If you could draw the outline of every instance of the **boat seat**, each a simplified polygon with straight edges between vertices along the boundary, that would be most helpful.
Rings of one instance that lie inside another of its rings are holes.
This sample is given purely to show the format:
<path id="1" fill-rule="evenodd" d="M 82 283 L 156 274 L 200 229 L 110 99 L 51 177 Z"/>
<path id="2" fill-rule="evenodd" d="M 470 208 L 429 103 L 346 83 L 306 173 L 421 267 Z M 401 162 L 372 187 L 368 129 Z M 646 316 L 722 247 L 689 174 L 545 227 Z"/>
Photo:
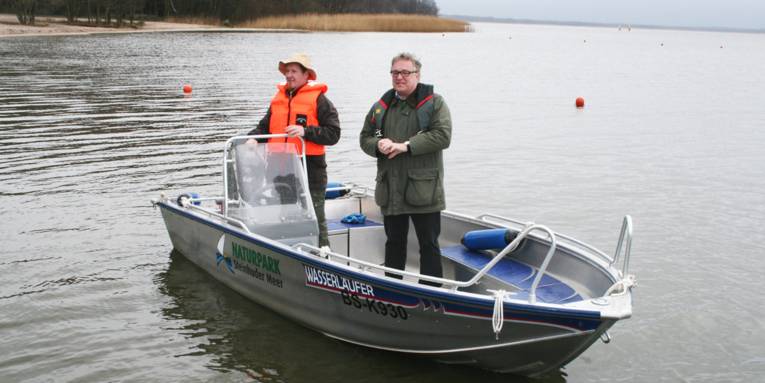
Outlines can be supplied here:
<path id="1" fill-rule="evenodd" d="M 348 233 L 349 229 L 356 228 L 372 227 L 383 226 L 382 224 L 368 219 L 367 218 L 363 224 L 348 224 L 341 222 L 341 219 L 327 219 L 327 227 L 329 235 L 335 234 L 339 234 Z"/>
<path id="2" fill-rule="evenodd" d="M 512 285 L 520 290 L 512 295 L 515 299 L 527 299 L 537 270 L 527 265 L 512 259 L 505 257 L 496 264 L 487 274 L 492 277 Z M 544 274 L 536 290 L 537 301 L 560 304 L 581 301 L 582 297 L 571 287 L 549 274 Z M 460 245 L 441 248 L 441 254 L 454 262 L 467 267 L 477 272 L 493 259 L 487 254 L 470 250 Z"/>

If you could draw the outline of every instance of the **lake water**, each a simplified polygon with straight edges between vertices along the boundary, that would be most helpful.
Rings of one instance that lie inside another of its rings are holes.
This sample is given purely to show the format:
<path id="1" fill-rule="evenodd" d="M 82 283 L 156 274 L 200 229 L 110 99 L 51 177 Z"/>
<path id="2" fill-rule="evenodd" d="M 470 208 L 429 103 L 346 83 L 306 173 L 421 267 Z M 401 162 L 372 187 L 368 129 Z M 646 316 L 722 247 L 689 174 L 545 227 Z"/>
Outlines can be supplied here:
<path id="1" fill-rule="evenodd" d="M 260 34 L 244 33 L 178 33 L 0 38 L 0 379 L 4 382 L 76 381 L 357 382 L 519 382 L 527 379 L 441 364 L 343 344 L 296 325 L 232 292 L 173 252 L 159 212 L 151 208 L 150 199 L 192 190 L 208 196 L 220 194 L 220 152 L 225 138 L 250 130 L 264 113 L 278 81 L 277 60 L 300 50 L 309 53 L 340 114 L 343 132 L 340 143 L 329 150 L 330 180 L 371 184 L 376 163 L 358 149 L 358 136 L 366 110 L 389 86 L 389 58 L 403 50 L 415 51 L 423 60 L 422 81 L 434 84 L 450 106 L 454 123 L 453 145 L 445 152 L 448 208 L 472 214 L 489 212 L 540 223 L 613 253 L 623 214 L 632 214 L 635 226 L 631 271 L 638 277 L 633 317 L 614 326 L 610 345 L 598 342 L 561 372 L 545 377 L 541 382 L 753 382 L 765 377 L 765 306 L 762 299 L 765 244 L 765 34 L 754 34 L 496 24 L 475 24 L 475 34 L 332 33 Z M 578 95 L 588 102 L 584 110 L 573 107 Z M 183 83 L 194 86 L 190 98 L 181 93 Z"/>

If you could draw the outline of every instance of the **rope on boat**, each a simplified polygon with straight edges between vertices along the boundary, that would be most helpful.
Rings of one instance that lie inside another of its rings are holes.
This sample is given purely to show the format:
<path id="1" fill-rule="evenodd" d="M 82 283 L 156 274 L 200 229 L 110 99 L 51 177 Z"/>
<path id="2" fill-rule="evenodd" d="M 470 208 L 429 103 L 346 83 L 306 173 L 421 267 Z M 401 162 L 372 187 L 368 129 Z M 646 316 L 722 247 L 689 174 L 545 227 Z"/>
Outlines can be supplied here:
<path id="1" fill-rule="evenodd" d="M 321 246 L 319 250 L 319 256 L 326 259 L 329 259 L 330 257 L 331 250 L 329 246 Z"/>
<path id="2" fill-rule="evenodd" d="M 617 295 L 621 295 L 625 294 L 628 290 L 637 285 L 636 279 L 634 275 L 631 274 L 613 284 L 606 292 L 604 296 Z"/>
<path id="3" fill-rule="evenodd" d="M 503 328 L 504 320 L 504 313 L 503 304 L 504 298 L 507 294 L 506 290 L 499 289 L 501 290 L 486 290 L 494 294 L 495 301 L 494 306 L 492 320 L 492 324 L 495 337 L 498 341 L 499 334 Z"/>

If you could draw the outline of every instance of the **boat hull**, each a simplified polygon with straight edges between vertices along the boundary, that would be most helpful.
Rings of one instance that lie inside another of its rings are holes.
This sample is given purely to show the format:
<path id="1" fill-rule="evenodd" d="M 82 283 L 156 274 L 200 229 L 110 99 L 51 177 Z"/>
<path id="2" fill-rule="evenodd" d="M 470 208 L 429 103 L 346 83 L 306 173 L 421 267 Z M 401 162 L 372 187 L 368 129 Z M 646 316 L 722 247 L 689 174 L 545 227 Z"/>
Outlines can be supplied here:
<path id="1" fill-rule="evenodd" d="M 505 300 L 503 308 L 504 318 L 502 331 L 495 334 L 492 324 L 494 300 L 488 296 L 437 288 L 396 280 L 307 253 L 257 235 L 247 233 L 220 220 L 161 201 L 159 205 L 174 248 L 213 277 L 251 300 L 303 325 L 334 338 L 363 346 L 428 357 L 447 363 L 467 364 L 495 371 L 533 376 L 557 369 L 580 354 L 613 324 L 614 320 L 601 317 L 600 311 L 562 308 L 554 305 L 534 305 L 527 302 Z"/>

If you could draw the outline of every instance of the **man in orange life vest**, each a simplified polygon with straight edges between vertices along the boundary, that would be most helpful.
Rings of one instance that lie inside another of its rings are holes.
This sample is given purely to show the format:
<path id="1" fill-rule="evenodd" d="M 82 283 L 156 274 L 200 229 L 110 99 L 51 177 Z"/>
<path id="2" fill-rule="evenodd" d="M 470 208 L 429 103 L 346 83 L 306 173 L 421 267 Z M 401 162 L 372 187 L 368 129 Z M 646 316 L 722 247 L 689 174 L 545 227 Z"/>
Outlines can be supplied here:
<path id="1" fill-rule="evenodd" d="M 279 62 L 278 69 L 285 77 L 285 82 L 278 85 L 278 89 L 271 101 L 269 109 L 256 128 L 250 131 L 248 135 L 265 134 L 286 134 L 292 137 L 304 137 L 306 148 L 307 173 L 310 192 L 319 226 L 319 247 L 329 246 L 324 206 L 327 177 L 325 151 L 325 145 L 335 145 L 340 139 L 340 126 L 337 110 L 325 94 L 328 89 L 327 85 L 315 82 L 317 76 L 306 54 L 297 54 Z M 298 140 L 295 140 L 298 152 L 302 151 Z"/>

